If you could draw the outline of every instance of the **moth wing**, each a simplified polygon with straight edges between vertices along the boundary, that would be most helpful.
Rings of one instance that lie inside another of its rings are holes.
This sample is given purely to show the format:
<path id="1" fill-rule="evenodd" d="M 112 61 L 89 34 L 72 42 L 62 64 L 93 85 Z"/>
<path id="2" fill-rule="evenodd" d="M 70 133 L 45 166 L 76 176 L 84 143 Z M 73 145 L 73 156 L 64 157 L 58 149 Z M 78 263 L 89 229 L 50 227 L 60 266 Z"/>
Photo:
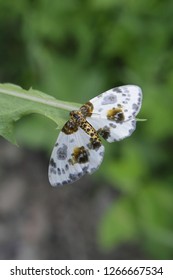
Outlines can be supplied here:
<path id="1" fill-rule="evenodd" d="M 118 141 L 126 137 L 130 136 L 136 127 L 136 122 L 135 117 L 138 113 L 141 107 L 142 99 L 142 92 L 139 86 L 132 85 L 125 85 L 127 86 L 122 86 L 111 89 L 105 92 L 90 100 L 93 106 L 92 116 L 87 117 L 87 121 L 94 127 L 99 134 L 109 142 Z"/>
<path id="2" fill-rule="evenodd" d="M 49 181 L 51 185 L 55 187 L 57 186 L 61 186 L 65 184 L 69 184 L 74 182 L 81 178 L 81 177 L 87 173 L 93 173 L 100 165 L 103 159 L 104 151 L 104 147 L 102 144 L 96 149 L 92 148 L 90 141 L 91 139 L 88 134 L 79 127 L 77 131 L 70 134 L 65 134 L 62 130 L 60 133 L 53 149 L 52 154 L 50 160 L 48 173 L 49 177 Z"/>

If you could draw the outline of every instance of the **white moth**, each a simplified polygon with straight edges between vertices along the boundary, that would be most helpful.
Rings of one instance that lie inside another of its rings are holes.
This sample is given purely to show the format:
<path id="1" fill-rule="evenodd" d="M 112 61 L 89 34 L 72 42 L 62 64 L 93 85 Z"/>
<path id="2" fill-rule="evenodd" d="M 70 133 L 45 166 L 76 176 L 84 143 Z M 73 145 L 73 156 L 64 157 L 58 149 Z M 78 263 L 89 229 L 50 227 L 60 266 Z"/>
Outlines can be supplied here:
<path id="1" fill-rule="evenodd" d="M 138 86 L 132 85 L 125 85 L 127 86 L 122 86 L 111 89 L 97 96 L 86 103 L 78 110 L 70 112 L 70 119 L 65 124 L 60 133 L 53 149 L 49 165 L 49 172 L 48 170 L 50 184 L 54 187 L 72 183 L 81 178 L 84 174 L 88 173 L 91 174 L 99 167 L 103 159 L 104 153 L 104 147 L 101 142 L 100 137 L 101 136 L 109 142 L 118 141 L 126 137 L 130 136 L 136 127 L 136 121 L 135 117 L 138 113 L 141 107 L 142 99 L 142 91 Z"/>

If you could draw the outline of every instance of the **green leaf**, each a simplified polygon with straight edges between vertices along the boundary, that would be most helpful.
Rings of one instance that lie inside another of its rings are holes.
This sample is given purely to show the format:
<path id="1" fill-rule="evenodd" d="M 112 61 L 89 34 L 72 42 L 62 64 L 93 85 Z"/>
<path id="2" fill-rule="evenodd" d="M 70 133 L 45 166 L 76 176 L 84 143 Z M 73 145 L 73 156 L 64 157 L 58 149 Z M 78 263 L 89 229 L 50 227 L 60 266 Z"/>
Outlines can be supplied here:
<path id="1" fill-rule="evenodd" d="M 58 100 L 53 97 L 46 94 L 40 91 L 35 90 L 31 88 L 29 90 L 25 90 L 18 86 L 11 84 L 0 84 L 0 103 L 1 107 L 0 112 L 0 135 L 15 144 L 16 144 L 14 133 L 14 126 L 15 122 L 19 120 L 23 116 L 34 113 L 40 114 L 54 121 L 60 128 L 67 119 L 67 111 L 78 109 L 80 106 L 80 104 L 71 103 Z"/>
<path id="2" fill-rule="evenodd" d="M 172 186 L 155 180 L 149 183 L 143 188 L 141 190 L 138 194 L 136 201 L 138 212 L 138 219 L 140 226 L 143 230 L 143 245 L 146 250 L 152 255 L 152 258 L 164 258 L 169 259 L 172 253 L 173 243 L 173 228 L 172 230 L 173 224 L 172 216 L 173 210 L 173 193 Z"/>
<path id="3" fill-rule="evenodd" d="M 126 242 L 127 241 L 135 238 L 137 234 L 137 229 L 133 206 L 132 201 L 127 197 L 115 202 L 106 213 L 100 225 L 99 232 L 99 240 L 102 247 L 106 249 L 110 249 L 113 246 L 115 246 L 122 242 Z"/>

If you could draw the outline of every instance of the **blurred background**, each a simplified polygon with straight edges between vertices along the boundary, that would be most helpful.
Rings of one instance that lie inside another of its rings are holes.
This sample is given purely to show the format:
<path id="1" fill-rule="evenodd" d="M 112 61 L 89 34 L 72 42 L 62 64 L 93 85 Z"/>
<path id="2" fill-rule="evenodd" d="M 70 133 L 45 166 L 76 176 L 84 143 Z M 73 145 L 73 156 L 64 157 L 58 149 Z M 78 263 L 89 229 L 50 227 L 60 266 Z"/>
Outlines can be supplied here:
<path id="1" fill-rule="evenodd" d="M 172 168 L 173 138 L 172 120 L 173 100 L 173 1 L 146 0 L 136 1 L 104 0 L 86 1 L 72 0 L 68 1 L 30 0 L 4 1 L 0 0 L 0 83 L 10 82 L 28 89 L 32 87 L 54 96 L 58 99 L 82 104 L 104 91 L 113 87 L 126 84 L 137 84 L 143 89 L 143 105 L 138 117 L 147 119 L 147 122 L 138 122 L 136 130 L 132 136 L 120 142 L 109 144 L 104 142 L 106 152 L 104 160 L 98 171 L 91 176 L 87 176 L 72 185 L 54 189 L 48 184 L 47 171 L 50 154 L 58 134 L 55 123 L 38 115 L 30 115 L 17 122 L 15 132 L 19 146 L 17 148 L 0 137 L 0 259 L 173 259 L 173 172 Z"/>

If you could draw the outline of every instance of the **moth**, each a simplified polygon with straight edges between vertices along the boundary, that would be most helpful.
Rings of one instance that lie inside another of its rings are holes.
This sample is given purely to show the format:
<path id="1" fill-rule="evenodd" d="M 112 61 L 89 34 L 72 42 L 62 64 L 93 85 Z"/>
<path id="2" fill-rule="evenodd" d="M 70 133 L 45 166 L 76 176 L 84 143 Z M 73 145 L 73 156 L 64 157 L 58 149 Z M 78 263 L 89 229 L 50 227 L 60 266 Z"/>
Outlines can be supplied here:
<path id="1" fill-rule="evenodd" d="M 69 120 L 65 124 L 60 132 L 52 152 L 49 165 L 48 175 L 50 184 L 54 187 L 72 183 L 76 181 L 86 174 L 91 174 L 97 170 L 103 160 L 104 152 L 104 148 L 100 137 L 102 137 L 109 142 L 113 142 L 121 140 L 131 135 L 136 127 L 136 116 L 141 108 L 142 100 L 142 92 L 140 87 L 133 85 L 126 85 L 124 86 L 116 87 L 105 92 L 95 97 L 75 111 L 71 111 Z"/>

